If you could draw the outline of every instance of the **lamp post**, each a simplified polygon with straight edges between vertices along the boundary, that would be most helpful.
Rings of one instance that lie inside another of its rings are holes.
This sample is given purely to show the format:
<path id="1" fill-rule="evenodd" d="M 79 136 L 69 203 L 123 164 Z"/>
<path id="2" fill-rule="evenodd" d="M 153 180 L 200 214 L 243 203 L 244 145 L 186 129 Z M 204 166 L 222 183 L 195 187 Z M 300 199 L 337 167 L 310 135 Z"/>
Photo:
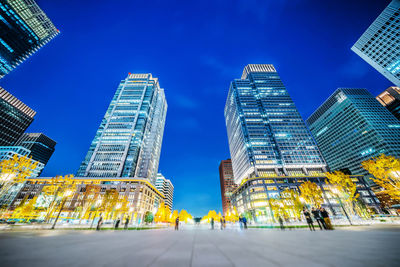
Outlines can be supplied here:
<path id="1" fill-rule="evenodd" d="M 332 188 L 331 191 L 335 196 L 337 200 L 338 200 L 341 207 L 344 212 L 344 213 L 350 224 L 351 226 L 352 224 L 352 223 L 345 209 L 339 196 L 338 197 L 339 191 L 339 190 L 335 188 Z"/>
<path id="2" fill-rule="evenodd" d="M 60 215 L 60 213 L 61 213 L 67 199 L 72 193 L 72 191 L 68 190 L 64 193 L 64 194 L 61 206 L 56 218 L 51 228 L 51 229 L 55 229 L 55 226 Z"/>

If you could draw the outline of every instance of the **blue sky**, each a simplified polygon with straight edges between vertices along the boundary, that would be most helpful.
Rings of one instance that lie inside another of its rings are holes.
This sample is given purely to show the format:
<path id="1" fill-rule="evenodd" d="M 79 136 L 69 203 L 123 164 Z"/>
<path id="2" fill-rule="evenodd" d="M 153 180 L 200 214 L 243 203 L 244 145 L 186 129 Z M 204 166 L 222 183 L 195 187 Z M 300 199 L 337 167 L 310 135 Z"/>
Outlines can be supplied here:
<path id="1" fill-rule="evenodd" d="M 36 0 L 62 33 L 15 70 L 0 81 L 0 85 L 38 112 L 28 131 L 44 133 L 57 141 L 56 151 L 43 172 L 42 176 L 75 173 L 84 157 L 120 80 L 125 78 L 128 73 L 150 73 L 159 78 L 160 85 L 164 88 L 169 106 L 160 163 L 160 171 L 175 184 L 174 205 L 176 209 L 184 208 L 196 216 L 203 216 L 209 209 L 221 210 L 221 201 L 218 168 L 220 160 L 230 158 L 223 112 L 230 81 L 241 76 L 244 65 L 252 63 L 263 63 L 274 64 L 301 114 L 305 120 L 337 87 L 367 87 L 375 96 L 392 84 L 350 50 L 352 45 L 387 5 L 389 0 L 350 1 L 293 0 L 187 1 L 164 1 Z"/>

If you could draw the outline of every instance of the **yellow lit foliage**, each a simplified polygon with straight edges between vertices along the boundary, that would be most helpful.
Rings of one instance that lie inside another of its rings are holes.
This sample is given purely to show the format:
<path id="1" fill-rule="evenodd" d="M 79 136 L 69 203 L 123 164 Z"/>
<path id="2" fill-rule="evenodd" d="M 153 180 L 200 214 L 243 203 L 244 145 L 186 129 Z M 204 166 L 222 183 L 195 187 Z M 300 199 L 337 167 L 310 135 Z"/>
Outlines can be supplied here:
<path id="1" fill-rule="evenodd" d="M 301 192 L 300 195 L 307 203 L 318 207 L 324 202 L 322 194 L 322 191 L 319 186 L 315 183 L 308 181 L 306 181 L 301 184 L 299 188 L 300 192 Z"/>
<path id="2" fill-rule="evenodd" d="M 235 222 L 239 220 L 239 216 L 235 207 L 234 207 L 232 211 L 230 210 L 227 211 L 225 218 L 226 221 L 231 222 Z"/>
<path id="3" fill-rule="evenodd" d="M 220 220 L 220 215 L 217 214 L 215 210 L 210 210 L 207 215 L 202 218 L 202 221 L 205 222 L 210 222 L 212 218 L 213 218 L 215 222 Z"/>
<path id="4" fill-rule="evenodd" d="M 37 198 L 37 196 L 36 196 L 29 200 L 28 199 L 24 199 L 18 207 L 18 208 L 15 209 L 11 217 L 11 218 L 22 219 L 28 219 L 26 220 L 32 219 L 37 217 L 37 211 L 34 206 L 36 202 Z"/>
<path id="5" fill-rule="evenodd" d="M 175 223 L 176 218 L 180 215 L 179 214 L 178 210 L 174 210 L 170 218 L 170 222 L 173 223 Z"/>
<path id="6" fill-rule="evenodd" d="M 286 188 L 281 194 L 281 195 L 286 201 L 290 201 L 291 206 L 290 204 L 289 208 L 293 210 L 293 214 L 294 213 L 296 218 L 299 219 L 301 218 L 302 212 L 304 206 L 300 199 L 300 195 L 298 192 L 298 191 L 292 189 Z"/>
<path id="7" fill-rule="evenodd" d="M 182 209 L 179 214 L 179 218 L 181 222 L 182 221 L 186 223 L 190 220 L 194 219 L 192 217 L 186 210 Z"/>
<path id="8" fill-rule="evenodd" d="M 375 177 L 371 178 L 375 183 L 383 188 L 385 193 L 387 193 L 391 198 L 396 200 L 400 200 L 400 160 L 392 156 L 387 156 L 382 154 L 379 156 L 362 162 L 362 167 Z"/>
<path id="9" fill-rule="evenodd" d="M 33 173 L 34 169 L 36 168 L 38 163 L 33 161 L 30 157 L 24 156 L 19 156 L 15 154 L 11 159 L 0 161 L 0 182 L 1 186 L 0 192 L 0 196 L 7 193 L 12 186 L 17 183 L 23 183 L 27 177 L 30 177 Z"/>
<path id="10" fill-rule="evenodd" d="M 325 173 L 328 179 L 328 183 L 337 188 L 344 196 L 345 200 L 351 202 L 357 199 L 359 195 L 357 194 L 356 193 L 356 185 L 352 180 L 350 176 L 350 175 L 343 174 L 345 173 L 339 171 L 335 171 L 335 172 L 328 173 L 330 172 Z"/>
<path id="11" fill-rule="evenodd" d="M 169 222 L 170 220 L 171 215 L 171 211 L 170 211 L 169 207 L 162 202 L 159 207 L 154 217 L 154 221 L 157 223 L 164 222 Z M 176 220 L 176 217 L 175 218 Z"/>
<path id="12" fill-rule="evenodd" d="M 112 211 L 113 212 L 114 211 L 119 199 L 119 194 L 117 190 L 115 189 L 107 189 L 102 199 L 102 201 L 99 208 L 98 207 L 98 211 L 103 213 L 103 217 L 106 219 L 108 219 Z"/>
<path id="13" fill-rule="evenodd" d="M 75 181 L 73 180 L 74 176 L 72 175 L 66 175 L 64 176 L 56 176 L 52 178 L 50 183 L 43 188 L 42 192 L 45 197 L 52 199 L 51 203 L 47 209 L 47 213 L 46 218 L 49 219 L 58 206 L 62 206 L 63 201 L 67 196 L 66 192 L 74 190 Z"/>

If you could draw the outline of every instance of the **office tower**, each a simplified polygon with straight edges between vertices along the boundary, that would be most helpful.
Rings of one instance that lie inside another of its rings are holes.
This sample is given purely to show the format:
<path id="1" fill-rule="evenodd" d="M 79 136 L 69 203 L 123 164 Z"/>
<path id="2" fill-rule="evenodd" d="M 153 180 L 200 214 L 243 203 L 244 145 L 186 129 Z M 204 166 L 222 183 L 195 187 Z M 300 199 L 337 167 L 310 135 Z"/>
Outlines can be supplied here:
<path id="1" fill-rule="evenodd" d="M 0 0 L 0 78 L 7 74 L 56 36 L 59 32 L 47 16 L 33 0 Z"/>
<path id="2" fill-rule="evenodd" d="M 273 65 L 263 64 L 251 64 L 246 66 L 241 79 L 235 79 L 231 84 L 225 108 L 225 117 L 235 183 L 239 184 L 243 179 L 257 176 L 294 175 L 307 175 L 315 173 L 321 173 L 326 171 L 326 165 L 313 139 L 281 80 Z"/>
<path id="3" fill-rule="evenodd" d="M 16 141 L 20 138 L 25 131 L 32 122 L 36 112 L 30 108 L 7 91 L 0 87 L 0 146 L 9 146 L 14 145 Z"/>
<path id="4" fill-rule="evenodd" d="M 167 179 L 160 173 L 158 173 L 155 185 L 157 190 L 161 192 L 164 196 L 164 201 L 165 205 L 169 207 L 170 211 L 172 211 L 173 207 L 173 199 L 174 187 L 172 183 L 169 179 Z"/>
<path id="5" fill-rule="evenodd" d="M 400 0 L 393 0 L 383 11 L 373 23 L 369 27 L 358 40 L 351 49 L 358 55 L 394 84 L 400 87 L 400 50 L 399 46 L 400 40 Z"/>
<path id="6" fill-rule="evenodd" d="M 396 118 L 400 120 L 400 88 L 392 86 L 388 88 L 375 98 L 379 101 L 379 102 L 389 110 Z"/>
<path id="7" fill-rule="evenodd" d="M 133 177 L 148 178 L 154 185 L 157 174 L 164 128 L 167 108 L 164 90 L 159 87 L 158 79 L 149 74 L 129 74 L 127 78 L 121 81 L 94 138 L 87 154 L 78 171 L 76 176 L 81 177 Z"/>
<path id="8" fill-rule="evenodd" d="M 400 157 L 400 122 L 365 89 L 351 88 L 339 88 L 307 119 L 307 123 L 318 144 L 321 151 L 329 166 L 332 170 L 349 169 L 352 174 L 368 174 L 361 166 L 361 163 L 366 160 L 379 155 L 383 153 L 389 155 Z"/>
<path id="9" fill-rule="evenodd" d="M 33 160 L 39 161 L 45 165 L 47 164 L 55 149 L 56 142 L 42 133 L 24 133 L 21 137 L 15 144 L 17 146 L 21 146 L 25 148 L 30 150 L 29 156 L 31 156 Z"/>
<path id="10" fill-rule="evenodd" d="M 226 159 L 228 160 L 222 160 L 219 166 L 220 183 L 221 191 L 222 204 L 223 210 L 223 214 L 226 215 L 229 210 L 231 210 L 230 196 L 231 196 L 233 191 L 237 188 L 237 186 L 234 182 L 232 163 L 230 159 Z"/>
<path id="11" fill-rule="evenodd" d="M 334 198 L 326 181 L 327 166 L 312 136 L 301 117 L 273 65 L 263 64 L 251 64 L 246 66 L 241 79 L 236 79 L 231 83 L 225 108 L 225 116 L 235 184 L 240 184 L 230 197 L 231 205 L 236 208 L 239 214 L 247 213 L 252 221 L 260 223 L 273 223 L 278 219 L 270 204 L 275 199 L 283 199 L 288 203 L 292 202 L 283 191 L 289 189 L 298 191 L 302 183 L 309 181 L 317 184 L 323 193 L 324 202 L 322 205 L 334 214 L 341 214 L 340 204 Z M 352 176 L 357 182 L 357 190 L 363 195 L 363 200 L 373 208 L 379 208 L 370 189 L 366 186 L 362 176 Z M 290 219 L 296 219 L 292 208 L 288 208 Z"/>

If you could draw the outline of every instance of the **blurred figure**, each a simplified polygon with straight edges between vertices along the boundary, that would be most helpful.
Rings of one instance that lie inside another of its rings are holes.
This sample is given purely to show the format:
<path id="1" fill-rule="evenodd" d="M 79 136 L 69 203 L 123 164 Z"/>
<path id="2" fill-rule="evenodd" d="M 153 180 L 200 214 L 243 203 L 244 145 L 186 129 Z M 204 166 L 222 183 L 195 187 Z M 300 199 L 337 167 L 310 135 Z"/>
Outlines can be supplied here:
<path id="1" fill-rule="evenodd" d="M 239 216 L 239 222 L 241 231 L 243 228 L 243 221 L 241 216 Z"/>
<path id="2" fill-rule="evenodd" d="M 320 230 L 326 229 L 326 226 L 324 221 L 320 213 L 319 209 L 317 209 L 313 207 L 311 212 L 312 212 L 314 218 L 317 222 L 319 226 Z"/>
<path id="3" fill-rule="evenodd" d="M 127 230 L 128 228 L 129 220 L 129 216 L 127 216 L 125 220 L 124 229 Z"/>
<path id="4" fill-rule="evenodd" d="M 323 208 L 320 208 L 320 212 L 322 217 L 324 220 L 326 227 L 326 229 L 331 230 L 333 230 L 333 225 L 332 227 L 331 221 L 329 217 L 329 213 Z"/>
<path id="5" fill-rule="evenodd" d="M 283 222 L 283 219 L 279 216 L 278 220 L 280 225 L 280 229 L 283 230 L 285 229 Z"/>
<path id="6" fill-rule="evenodd" d="M 214 218 L 211 218 L 211 230 L 214 230 Z"/>
<path id="7" fill-rule="evenodd" d="M 224 215 L 223 217 L 223 227 L 225 230 L 226 226 L 226 220 Z"/>
<path id="8" fill-rule="evenodd" d="M 310 229 L 310 231 L 315 231 L 315 229 L 313 225 L 313 223 L 310 212 L 304 207 L 303 209 L 303 213 L 306 219 L 308 225 Z"/>
<path id="9" fill-rule="evenodd" d="M 117 219 L 115 225 L 115 229 L 118 229 L 119 228 L 120 220 L 121 219 Z"/>
<path id="10" fill-rule="evenodd" d="M 98 219 L 96 230 L 100 230 L 102 222 L 103 222 L 103 219 L 101 215 L 99 219 L 99 221 Z"/>
<path id="11" fill-rule="evenodd" d="M 223 218 L 221 216 L 220 221 L 220 230 L 223 230 L 224 228 Z"/>
<path id="12" fill-rule="evenodd" d="M 175 221 L 175 230 L 179 230 L 179 217 L 177 217 Z"/>
<path id="13" fill-rule="evenodd" d="M 244 228 L 245 229 L 247 229 L 247 219 L 244 215 L 242 219 L 242 220 Z"/>

